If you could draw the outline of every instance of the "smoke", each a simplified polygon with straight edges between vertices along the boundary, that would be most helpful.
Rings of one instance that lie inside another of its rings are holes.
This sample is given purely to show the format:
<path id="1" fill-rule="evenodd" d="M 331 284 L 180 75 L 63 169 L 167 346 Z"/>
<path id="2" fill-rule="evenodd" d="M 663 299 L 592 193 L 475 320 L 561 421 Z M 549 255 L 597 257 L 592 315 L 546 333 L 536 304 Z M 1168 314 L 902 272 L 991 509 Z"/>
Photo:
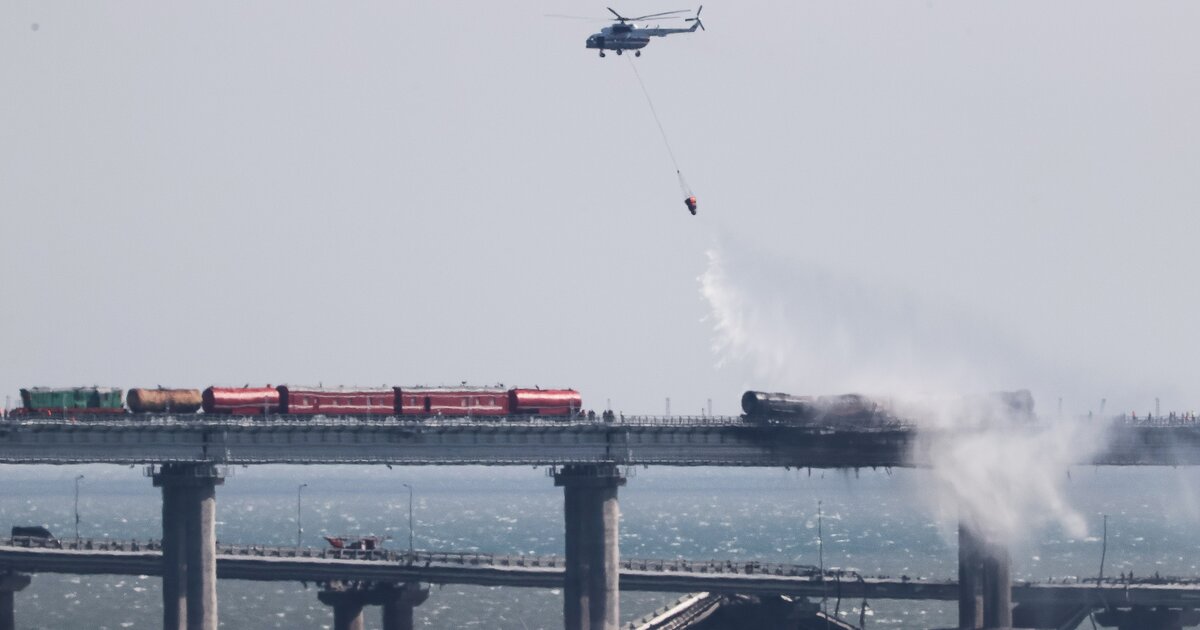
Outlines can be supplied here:
<path id="1" fill-rule="evenodd" d="M 1086 521 L 1070 506 L 1064 491 L 1069 466 L 1098 452 L 1105 444 L 1105 431 L 1072 417 L 1033 419 L 1001 398 L 966 394 L 1037 388 L 1053 372 L 1022 349 L 1021 343 L 968 310 L 940 304 L 895 287 L 877 286 L 815 266 L 780 262 L 758 253 L 749 254 L 725 244 L 708 250 L 708 266 L 699 279 L 701 293 L 710 308 L 714 352 L 721 367 L 745 372 L 747 388 L 806 394 L 864 393 L 875 397 L 918 424 L 918 440 L 912 456 L 914 463 L 929 467 L 933 483 L 922 498 L 944 524 L 960 517 L 975 531 L 996 542 L 1015 543 L 1025 531 L 1049 523 L 1056 524 L 1072 536 L 1086 536 Z"/>
<path id="2" fill-rule="evenodd" d="M 729 245 L 708 250 L 708 268 L 700 278 L 701 292 L 710 306 L 714 335 L 713 349 L 720 365 L 749 367 L 757 387 L 800 387 L 806 391 L 898 391 L 935 393 L 940 388 L 950 392 L 970 391 L 989 386 L 1016 386 L 1020 382 L 1003 367 L 1011 363 L 1011 344 L 986 331 L 969 327 L 970 317 L 931 308 L 915 295 L 849 278 L 812 265 L 800 268 L 759 255 L 731 255 Z M 981 374 L 973 357 L 987 357 L 988 374 Z"/>

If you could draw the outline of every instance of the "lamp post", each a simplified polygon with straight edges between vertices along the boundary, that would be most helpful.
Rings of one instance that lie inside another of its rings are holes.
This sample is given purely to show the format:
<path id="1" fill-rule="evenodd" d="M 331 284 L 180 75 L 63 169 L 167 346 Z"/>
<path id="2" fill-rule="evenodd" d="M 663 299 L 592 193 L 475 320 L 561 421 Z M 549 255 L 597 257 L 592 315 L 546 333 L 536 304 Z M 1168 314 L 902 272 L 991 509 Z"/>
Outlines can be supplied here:
<path id="1" fill-rule="evenodd" d="M 407 483 L 401 484 L 408 489 L 409 495 L 408 513 L 409 535 L 409 553 L 410 557 L 413 556 L 414 547 L 413 542 L 414 533 L 413 508 L 413 487 Z"/>
<path id="2" fill-rule="evenodd" d="M 297 549 L 299 549 L 302 543 L 302 535 L 301 510 L 301 500 L 303 488 L 307 487 L 308 483 L 303 483 L 298 486 L 297 493 Z"/>
<path id="3" fill-rule="evenodd" d="M 75 477 L 74 484 L 74 517 L 75 535 L 77 546 L 78 546 L 80 540 L 79 527 L 80 522 L 79 507 L 79 484 L 80 480 L 84 479 L 84 475 L 80 474 Z"/>

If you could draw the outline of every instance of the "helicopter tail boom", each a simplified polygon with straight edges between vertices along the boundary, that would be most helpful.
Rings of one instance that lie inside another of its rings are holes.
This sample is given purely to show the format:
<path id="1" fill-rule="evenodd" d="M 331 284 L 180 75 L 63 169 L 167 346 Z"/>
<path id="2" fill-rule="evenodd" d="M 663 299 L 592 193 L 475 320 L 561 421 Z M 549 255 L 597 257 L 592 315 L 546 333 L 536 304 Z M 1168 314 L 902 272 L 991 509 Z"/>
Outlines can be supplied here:
<path id="1" fill-rule="evenodd" d="M 694 32 L 698 27 L 702 30 L 706 30 L 700 18 L 700 14 L 704 5 L 700 5 L 697 10 L 693 18 L 688 18 L 684 21 L 694 22 L 692 26 L 689 30 L 689 32 Z"/>

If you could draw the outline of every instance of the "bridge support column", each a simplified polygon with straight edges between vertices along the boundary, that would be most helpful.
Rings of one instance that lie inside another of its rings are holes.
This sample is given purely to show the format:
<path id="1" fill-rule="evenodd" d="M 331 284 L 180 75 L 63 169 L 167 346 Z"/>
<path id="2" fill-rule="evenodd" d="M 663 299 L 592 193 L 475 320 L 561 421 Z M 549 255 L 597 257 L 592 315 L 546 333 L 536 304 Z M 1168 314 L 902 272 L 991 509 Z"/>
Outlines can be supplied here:
<path id="1" fill-rule="evenodd" d="M 982 567 L 979 557 L 979 542 L 975 535 L 966 524 L 960 522 L 958 529 L 958 567 L 959 601 L 958 608 L 959 616 L 958 629 L 963 630 L 972 630 L 982 627 L 983 618 L 982 611 L 982 603 L 978 593 L 981 580 Z"/>
<path id="2" fill-rule="evenodd" d="M 7 573 L 0 576 L 0 630 L 15 630 L 15 592 L 22 590 L 30 584 L 32 578 L 28 575 L 15 573 Z"/>
<path id="3" fill-rule="evenodd" d="M 398 584 L 371 582 L 325 582 L 318 594 L 319 601 L 333 608 L 334 618 L 333 630 L 364 630 L 363 612 L 365 607 L 375 605 L 382 606 L 383 630 L 410 630 L 414 627 L 413 610 L 428 598 L 429 590 L 418 584 Z"/>
<path id="4" fill-rule="evenodd" d="M 186 586 L 187 582 L 184 546 L 186 528 L 185 523 L 186 502 L 183 496 L 185 490 L 177 485 L 162 484 L 162 552 L 163 572 L 162 585 L 163 607 L 163 630 L 186 630 Z"/>
<path id="5" fill-rule="evenodd" d="M 319 601 L 333 608 L 334 621 L 332 630 L 363 630 L 364 626 L 363 619 L 363 610 L 367 602 L 363 593 L 359 591 L 347 590 L 323 590 L 318 593 Z"/>
<path id="6" fill-rule="evenodd" d="M 163 617 L 165 630 L 216 630 L 218 625 L 216 588 L 215 487 L 223 483 L 223 476 L 216 466 L 211 464 L 166 464 L 152 470 L 154 485 L 163 488 Z"/>
<path id="7" fill-rule="evenodd" d="M 564 488 L 565 544 L 564 621 L 565 630 L 617 630 L 619 621 L 619 560 L 618 531 L 619 521 L 618 488 L 625 484 L 625 478 L 615 464 L 567 465 L 554 472 L 555 484 Z"/>
<path id="8" fill-rule="evenodd" d="M 1012 626 L 1011 575 L 1010 558 L 1007 548 L 1001 544 L 985 541 L 965 523 L 959 522 L 959 629 L 992 628 L 1008 628 Z"/>
<path id="9" fill-rule="evenodd" d="M 1008 548 L 1001 544 L 989 544 L 983 562 L 983 626 L 988 629 L 1012 627 L 1011 562 Z"/>
<path id="10" fill-rule="evenodd" d="M 382 630 L 414 630 L 414 608 L 424 602 L 429 596 L 429 588 L 423 588 L 418 584 L 404 584 L 392 588 L 392 594 L 384 599 L 382 606 Z"/>

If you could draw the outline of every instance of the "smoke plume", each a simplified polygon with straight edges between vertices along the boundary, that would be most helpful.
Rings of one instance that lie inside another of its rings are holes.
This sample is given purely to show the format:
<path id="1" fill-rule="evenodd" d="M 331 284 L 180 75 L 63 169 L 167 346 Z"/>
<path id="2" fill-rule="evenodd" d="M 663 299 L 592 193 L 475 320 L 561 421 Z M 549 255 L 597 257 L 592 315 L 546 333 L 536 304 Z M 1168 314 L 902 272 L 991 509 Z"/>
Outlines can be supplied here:
<path id="1" fill-rule="evenodd" d="M 1071 508 L 1064 491 L 1068 467 L 1093 455 L 1104 446 L 1104 431 L 1073 418 L 1057 418 L 1043 412 L 1035 421 L 993 397 L 977 395 L 1002 390 L 1036 389 L 1047 370 L 1020 349 L 1022 345 L 964 309 L 938 304 L 891 286 L 877 286 L 815 266 L 798 266 L 723 245 L 709 250 L 707 270 L 699 277 L 701 294 L 708 303 L 718 365 L 745 374 L 747 388 L 803 394 L 863 393 L 886 401 L 920 427 L 913 462 L 931 469 L 931 491 L 922 497 L 945 524 L 960 516 L 976 531 L 996 541 L 1014 542 L 1022 531 L 1053 522 L 1075 537 L 1087 534 L 1084 519 Z"/>

